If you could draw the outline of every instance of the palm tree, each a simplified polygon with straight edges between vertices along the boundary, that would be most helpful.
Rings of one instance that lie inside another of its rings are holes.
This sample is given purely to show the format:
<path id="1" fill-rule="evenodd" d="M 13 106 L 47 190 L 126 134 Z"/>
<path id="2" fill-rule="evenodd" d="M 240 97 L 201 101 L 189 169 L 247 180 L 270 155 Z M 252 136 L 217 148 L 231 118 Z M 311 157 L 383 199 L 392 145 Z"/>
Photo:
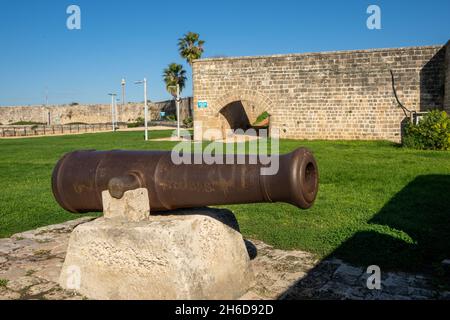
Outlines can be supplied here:
<path id="1" fill-rule="evenodd" d="M 178 45 L 180 54 L 182 58 L 186 59 L 187 63 L 192 66 L 192 62 L 193 60 L 201 58 L 204 50 L 203 47 L 205 41 L 199 39 L 199 34 L 193 32 L 189 32 L 179 39 Z"/>
<path id="2" fill-rule="evenodd" d="M 166 85 L 166 90 L 174 97 L 176 97 L 176 85 L 179 84 L 180 92 L 181 94 L 181 92 L 185 86 L 186 81 L 187 79 L 186 75 L 186 71 L 184 70 L 182 65 L 174 63 L 170 63 L 168 67 L 164 69 L 163 74 L 164 81 Z"/>

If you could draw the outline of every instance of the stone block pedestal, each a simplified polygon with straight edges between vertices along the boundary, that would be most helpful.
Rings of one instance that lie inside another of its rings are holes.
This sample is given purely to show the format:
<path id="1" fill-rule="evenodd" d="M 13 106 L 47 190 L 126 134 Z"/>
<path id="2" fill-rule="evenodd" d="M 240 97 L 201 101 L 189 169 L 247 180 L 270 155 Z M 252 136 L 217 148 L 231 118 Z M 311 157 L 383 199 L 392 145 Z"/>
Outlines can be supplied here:
<path id="1" fill-rule="evenodd" d="M 229 210 L 206 209 L 178 210 L 176 214 L 152 215 L 140 221 L 132 221 L 125 219 L 103 217 L 76 227 L 71 236 L 63 268 L 60 277 L 60 284 L 63 288 L 75 290 L 88 298 L 99 299 L 234 299 L 243 295 L 252 283 L 253 275 L 247 250 L 233 214 Z"/>

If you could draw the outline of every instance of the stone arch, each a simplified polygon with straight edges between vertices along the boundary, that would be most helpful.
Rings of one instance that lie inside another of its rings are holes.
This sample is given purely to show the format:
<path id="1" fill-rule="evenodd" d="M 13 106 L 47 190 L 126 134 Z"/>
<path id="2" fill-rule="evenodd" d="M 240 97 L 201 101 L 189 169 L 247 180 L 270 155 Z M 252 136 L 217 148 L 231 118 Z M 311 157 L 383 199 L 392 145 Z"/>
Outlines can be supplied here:
<path id="1" fill-rule="evenodd" d="M 214 113 L 220 123 L 222 129 L 237 129 L 241 128 L 245 130 L 256 120 L 257 116 L 264 112 L 272 113 L 273 104 L 269 98 L 262 93 L 252 90 L 245 89 L 243 90 L 236 90 L 229 92 L 218 99 L 215 104 Z"/>

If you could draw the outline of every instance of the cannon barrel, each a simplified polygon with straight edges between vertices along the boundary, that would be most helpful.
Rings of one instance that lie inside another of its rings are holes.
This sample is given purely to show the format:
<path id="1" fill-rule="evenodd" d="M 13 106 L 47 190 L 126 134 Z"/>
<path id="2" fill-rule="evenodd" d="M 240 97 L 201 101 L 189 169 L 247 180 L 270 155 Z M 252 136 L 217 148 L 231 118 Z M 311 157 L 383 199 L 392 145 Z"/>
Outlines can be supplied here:
<path id="1" fill-rule="evenodd" d="M 103 151 L 88 150 L 71 152 L 64 155 L 55 166 L 52 177 L 52 189 L 56 200 L 64 209 L 73 212 L 87 212 L 102 211 L 102 191 L 109 190 L 112 197 L 121 198 L 125 191 L 140 188 L 147 188 L 151 211 L 159 211 L 213 205 L 267 202 L 286 202 L 305 209 L 313 205 L 318 189 L 318 167 L 312 154 L 307 148 L 300 148 L 290 153 L 279 156 L 279 171 L 272 175 L 261 175 L 261 169 L 269 164 L 262 164 L 259 160 L 252 164 L 249 155 L 242 156 L 243 164 L 227 161 L 224 154 L 223 164 L 176 164 L 171 160 L 171 151 L 127 151 L 123 150 Z M 240 156 L 233 155 L 235 161 Z"/>

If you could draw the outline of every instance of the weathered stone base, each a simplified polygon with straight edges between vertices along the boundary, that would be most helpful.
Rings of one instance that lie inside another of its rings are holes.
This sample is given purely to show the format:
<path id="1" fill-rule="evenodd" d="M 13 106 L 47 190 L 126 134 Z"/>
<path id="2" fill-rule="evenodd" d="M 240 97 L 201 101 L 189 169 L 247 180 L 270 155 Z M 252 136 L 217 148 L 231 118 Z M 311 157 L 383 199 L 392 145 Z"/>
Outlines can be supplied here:
<path id="1" fill-rule="evenodd" d="M 70 238 L 66 257 L 59 281 L 61 286 L 66 289 L 74 289 L 86 297 L 96 299 L 235 299 L 246 293 L 252 284 L 253 274 L 250 265 L 250 259 L 233 214 L 226 210 L 198 209 L 195 210 L 178 211 L 176 215 L 164 215 L 150 216 L 148 220 L 133 222 L 122 220 L 101 218 L 78 226 L 74 230 Z"/>

